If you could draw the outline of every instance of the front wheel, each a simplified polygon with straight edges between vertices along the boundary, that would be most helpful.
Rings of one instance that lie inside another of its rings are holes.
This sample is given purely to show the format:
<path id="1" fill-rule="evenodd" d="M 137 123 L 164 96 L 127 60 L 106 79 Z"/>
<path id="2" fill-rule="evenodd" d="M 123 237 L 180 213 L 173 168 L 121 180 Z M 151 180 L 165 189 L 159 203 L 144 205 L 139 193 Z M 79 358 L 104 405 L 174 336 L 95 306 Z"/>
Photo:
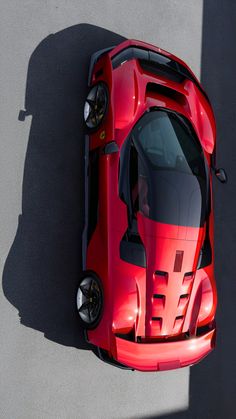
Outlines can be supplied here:
<path id="1" fill-rule="evenodd" d="M 101 282 L 97 276 L 93 273 L 88 272 L 83 275 L 80 281 L 77 293 L 77 298 L 76 300 L 79 317 L 82 324 L 86 329 L 92 329 L 96 327 L 101 317 L 102 312 L 103 300 L 103 294 Z"/>

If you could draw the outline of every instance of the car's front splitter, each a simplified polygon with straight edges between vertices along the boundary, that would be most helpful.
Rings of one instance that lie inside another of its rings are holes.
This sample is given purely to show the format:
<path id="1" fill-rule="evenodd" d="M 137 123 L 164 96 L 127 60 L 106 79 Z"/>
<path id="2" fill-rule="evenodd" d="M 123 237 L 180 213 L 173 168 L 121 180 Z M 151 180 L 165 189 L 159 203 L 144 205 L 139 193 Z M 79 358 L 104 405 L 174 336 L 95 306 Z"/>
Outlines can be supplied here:
<path id="1" fill-rule="evenodd" d="M 194 364 L 198 362 L 208 354 L 211 352 L 215 345 L 215 338 L 216 330 L 214 329 L 201 336 L 175 342 L 157 343 L 138 343 L 125 340 L 115 336 L 116 356 L 117 361 L 132 368 L 142 371 L 158 371 L 174 369 Z"/>

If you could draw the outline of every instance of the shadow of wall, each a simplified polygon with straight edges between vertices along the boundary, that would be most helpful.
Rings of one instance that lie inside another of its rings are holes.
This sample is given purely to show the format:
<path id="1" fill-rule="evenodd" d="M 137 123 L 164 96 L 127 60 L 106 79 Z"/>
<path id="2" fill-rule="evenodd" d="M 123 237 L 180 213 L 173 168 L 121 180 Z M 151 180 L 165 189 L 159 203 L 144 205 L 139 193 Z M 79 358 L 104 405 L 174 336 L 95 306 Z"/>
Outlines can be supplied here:
<path id="1" fill-rule="evenodd" d="M 218 292 L 217 329 L 218 333 L 216 350 L 205 362 L 192 369 L 190 385 L 190 400 L 193 399 L 193 411 L 201 417 L 234 419 L 236 415 L 235 401 L 236 387 L 236 328 L 233 323 L 236 316 L 236 283 L 235 278 L 236 264 L 236 142 L 234 137 L 236 114 L 235 110 L 236 98 L 236 81 L 235 77 L 236 59 L 235 41 L 236 37 L 236 3 L 230 0 L 223 1 L 207 0 L 204 4 L 203 23 L 201 81 L 208 93 L 214 109 L 217 126 L 217 134 L 216 161 L 218 166 L 225 168 L 229 179 L 227 185 L 222 185 L 214 179 L 215 242 L 215 270 Z"/>
<path id="2" fill-rule="evenodd" d="M 81 237 L 83 226 L 83 204 L 84 200 L 83 179 L 84 132 L 83 117 L 83 106 L 87 91 L 88 68 L 91 54 L 100 49 L 123 42 L 124 38 L 102 28 L 86 24 L 79 24 L 49 36 L 40 43 L 31 56 L 28 68 L 25 102 L 26 115 L 32 115 L 32 120 L 25 162 L 22 197 L 22 213 L 19 217 L 19 222 L 16 235 L 5 264 L 3 276 L 3 290 L 7 299 L 18 309 L 21 323 L 44 333 L 45 337 L 58 343 L 84 349 L 88 348 L 79 329 L 75 303 L 75 298 L 78 281 L 81 271 Z"/>

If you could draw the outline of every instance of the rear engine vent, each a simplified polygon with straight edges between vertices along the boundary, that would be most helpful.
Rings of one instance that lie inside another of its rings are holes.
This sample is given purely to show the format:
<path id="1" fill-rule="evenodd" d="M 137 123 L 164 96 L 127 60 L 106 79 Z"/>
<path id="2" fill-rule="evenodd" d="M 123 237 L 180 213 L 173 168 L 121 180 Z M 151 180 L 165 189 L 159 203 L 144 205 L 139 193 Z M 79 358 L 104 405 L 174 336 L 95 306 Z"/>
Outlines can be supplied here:
<path id="1" fill-rule="evenodd" d="M 148 72 L 152 74 L 156 74 L 158 76 L 164 77 L 175 82 L 180 83 L 187 79 L 191 80 L 198 88 L 204 95 L 209 102 L 207 96 L 199 83 L 187 68 L 183 65 L 171 58 L 156 52 L 143 48 L 135 46 L 129 46 L 112 57 L 112 65 L 113 69 L 115 69 L 127 61 L 134 59 L 138 60 L 141 68 L 144 72 Z"/>
<path id="2" fill-rule="evenodd" d="M 180 296 L 180 300 L 184 300 L 188 299 L 191 292 L 192 286 L 193 285 L 194 273 L 192 272 L 187 272 L 189 273 L 185 273 L 183 280 L 182 286 L 182 290 L 183 294 Z"/>
<path id="3" fill-rule="evenodd" d="M 153 94 L 158 94 L 166 97 L 169 98 L 182 105 L 185 105 L 187 102 L 186 97 L 181 93 L 173 89 L 159 84 L 153 83 L 148 83 L 146 89 L 146 94 L 149 95 L 155 93 Z"/>
<path id="4" fill-rule="evenodd" d="M 184 321 L 184 316 L 182 315 L 178 316 L 177 316 L 175 320 L 173 329 L 173 333 L 175 334 L 179 333 L 178 334 L 182 332 L 182 329 Z"/>
<path id="5" fill-rule="evenodd" d="M 180 294 L 180 299 L 183 299 L 188 298 L 189 294 L 182 294 L 181 296 Z"/>
<path id="6" fill-rule="evenodd" d="M 157 298 L 159 300 L 154 303 L 156 304 L 159 302 L 158 301 L 163 303 L 163 305 L 165 300 L 164 296 L 166 295 L 166 291 L 168 283 L 168 273 L 163 271 L 155 271 L 153 275 L 153 298 Z"/>
<path id="7" fill-rule="evenodd" d="M 155 271 L 155 275 L 162 276 L 166 277 L 168 274 L 169 273 L 162 271 L 157 271 L 159 270 Z"/>
<path id="8" fill-rule="evenodd" d="M 163 299 L 166 297 L 164 295 L 160 294 L 154 294 L 153 297 L 157 299 Z"/>
<path id="9" fill-rule="evenodd" d="M 193 272 L 187 272 L 187 274 L 186 272 L 184 276 L 187 277 L 192 277 L 193 276 Z"/>
<path id="10" fill-rule="evenodd" d="M 142 58 L 139 62 L 142 69 L 146 72 L 148 72 L 156 75 L 159 76 L 167 78 L 172 81 L 179 83 L 183 82 L 185 78 L 182 74 L 177 72 L 178 71 L 173 70 L 169 67 L 165 65 L 158 64 L 155 62 L 147 60 L 142 60 Z"/>
<path id="11" fill-rule="evenodd" d="M 155 293 L 154 295 L 153 293 L 153 301 L 152 299 L 153 307 L 153 314 L 161 314 L 162 311 L 165 305 L 165 295 L 163 294 L 159 294 Z"/>
<path id="12" fill-rule="evenodd" d="M 189 294 L 187 293 L 180 295 L 178 306 L 178 316 L 184 315 L 186 312 L 187 307 L 189 300 Z"/>

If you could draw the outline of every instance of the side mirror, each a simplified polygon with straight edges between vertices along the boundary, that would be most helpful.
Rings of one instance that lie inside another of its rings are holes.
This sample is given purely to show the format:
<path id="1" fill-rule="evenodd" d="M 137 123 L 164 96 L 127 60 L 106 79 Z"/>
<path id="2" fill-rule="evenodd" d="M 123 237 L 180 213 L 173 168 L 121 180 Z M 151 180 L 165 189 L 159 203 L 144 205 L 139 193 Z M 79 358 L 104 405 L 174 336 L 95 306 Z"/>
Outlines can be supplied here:
<path id="1" fill-rule="evenodd" d="M 116 142 L 114 141 L 112 141 L 108 143 L 104 146 L 103 153 L 106 154 L 111 154 L 115 153 L 119 151 L 119 148 Z"/>
<path id="2" fill-rule="evenodd" d="M 215 174 L 218 180 L 222 183 L 226 183 L 227 181 L 227 176 L 225 170 L 222 168 L 218 168 L 220 169 L 215 169 Z"/>

